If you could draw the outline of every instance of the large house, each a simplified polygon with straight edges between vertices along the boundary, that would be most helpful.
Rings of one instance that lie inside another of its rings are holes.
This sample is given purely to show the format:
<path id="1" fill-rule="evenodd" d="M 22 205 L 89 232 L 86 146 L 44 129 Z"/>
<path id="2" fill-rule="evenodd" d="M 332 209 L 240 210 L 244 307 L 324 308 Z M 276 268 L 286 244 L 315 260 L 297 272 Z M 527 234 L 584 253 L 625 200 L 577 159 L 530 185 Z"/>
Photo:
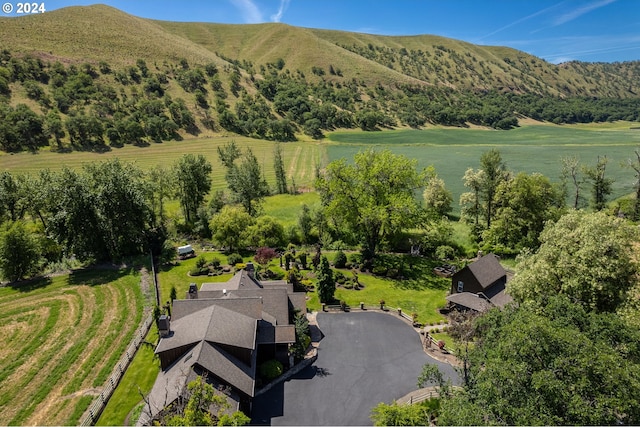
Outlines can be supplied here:
<path id="1" fill-rule="evenodd" d="M 507 271 L 503 268 L 495 254 L 490 253 L 480 258 L 453 274 L 450 295 L 446 297 L 447 301 L 456 308 L 463 310 L 471 310 L 482 312 L 494 307 L 502 307 L 512 301 L 511 297 L 505 293 L 507 278 Z"/>
<path id="2" fill-rule="evenodd" d="M 289 346 L 295 342 L 295 329 L 291 322 L 292 314 L 297 311 L 306 313 L 305 293 L 293 291 L 293 285 L 284 281 L 258 281 L 254 274 L 253 265 L 249 263 L 246 269 L 238 272 L 226 283 L 204 283 L 199 290 L 195 284 L 191 284 L 185 300 L 174 300 L 170 319 L 163 316 L 159 323 L 161 337 L 155 352 L 160 359 L 161 370 L 152 389 L 144 416 L 148 420 L 153 418 L 182 394 L 188 383 L 199 375 L 203 376 L 232 403 L 232 410 L 242 410 L 249 414 L 252 399 L 256 393 L 257 366 L 264 361 L 277 358 L 286 368 L 290 363 Z"/>

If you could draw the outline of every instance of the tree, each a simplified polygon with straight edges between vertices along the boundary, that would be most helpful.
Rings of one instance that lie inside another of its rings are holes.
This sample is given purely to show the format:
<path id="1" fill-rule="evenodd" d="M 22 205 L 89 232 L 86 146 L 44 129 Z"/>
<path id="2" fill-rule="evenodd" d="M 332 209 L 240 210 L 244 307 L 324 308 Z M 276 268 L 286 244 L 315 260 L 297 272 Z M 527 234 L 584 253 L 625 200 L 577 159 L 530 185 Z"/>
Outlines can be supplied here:
<path id="1" fill-rule="evenodd" d="M 582 187 L 586 179 L 580 174 L 579 161 L 577 157 L 573 156 L 571 157 L 564 157 L 561 159 L 562 165 L 562 171 L 561 178 L 564 186 L 567 186 L 566 182 L 570 181 L 574 189 L 572 197 L 572 204 L 574 209 L 579 209 L 583 204 L 584 198 L 581 193 Z"/>
<path id="2" fill-rule="evenodd" d="M 288 193 L 287 188 L 286 175 L 284 166 L 283 153 L 281 144 L 277 143 L 274 149 L 274 167 L 276 179 L 276 194 L 284 194 Z"/>
<path id="3" fill-rule="evenodd" d="M 633 287 L 636 282 L 637 266 L 633 250 L 633 244 L 638 235 L 636 228 L 622 219 L 611 217 L 603 213 L 587 213 L 580 211 L 575 211 L 562 216 L 555 224 L 549 223 L 540 236 L 541 244 L 537 252 L 523 256 L 518 265 L 517 273 L 508 285 L 509 292 L 518 302 L 536 301 L 541 304 L 552 295 L 561 294 L 567 295 L 575 302 L 596 311 L 615 311 L 625 299 L 627 291 Z"/>
<path id="4" fill-rule="evenodd" d="M 175 180 L 176 176 L 167 168 L 160 165 L 156 165 L 149 171 L 147 176 L 148 188 L 149 193 L 148 198 L 150 199 L 151 207 L 154 213 L 157 213 L 161 221 L 165 219 L 164 212 L 164 202 L 174 193 L 173 188 L 175 184 Z"/>
<path id="5" fill-rule="evenodd" d="M 313 221 L 309 207 L 305 204 L 303 204 L 300 212 L 298 218 L 298 226 L 302 234 L 302 243 L 307 244 L 311 242 L 311 232 Z"/>
<path id="6" fill-rule="evenodd" d="M 640 220 L 640 150 L 636 149 L 634 152 L 637 158 L 633 159 L 628 159 L 627 166 L 632 169 L 633 168 L 635 181 L 634 180 L 635 196 L 632 218 L 635 222 L 636 221 Z"/>
<path id="7" fill-rule="evenodd" d="M 464 384 L 464 390 L 442 400 L 438 425 L 635 425 L 640 421 L 640 401 L 631 397 L 640 394 L 640 333 L 614 314 L 589 312 L 565 296 L 549 297 L 546 306 L 525 303 L 520 306 L 509 306 L 502 310 L 492 310 L 476 321 L 476 341 L 470 352 L 469 380 Z"/>
<path id="8" fill-rule="evenodd" d="M 84 167 L 89 179 L 89 188 L 94 197 L 94 201 L 98 219 L 98 224 L 105 246 L 107 257 L 111 260 L 117 260 L 125 256 L 141 253 L 147 248 L 146 233 L 151 223 L 152 211 L 145 198 L 146 184 L 143 178 L 143 172 L 137 167 L 130 163 L 125 163 L 116 158 L 112 160 L 90 164 Z"/>
<path id="9" fill-rule="evenodd" d="M 177 196 L 180 202 L 186 222 L 190 224 L 196 219 L 198 209 L 211 189 L 211 178 L 212 166 L 203 155 L 184 154 L 173 166 Z"/>
<path id="10" fill-rule="evenodd" d="M 608 161 L 606 156 L 602 157 L 598 156 L 596 166 L 593 168 L 585 168 L 585 174 L 592 183 L 592 206 L 594 210 L 599 211 L 606 207 L 607 197 L 611 194 L 612 188 L 613 180 L 605 177 L 606 167 Z"/>
<path id="11" fill-rule="evenodd" d="M 230 406 L 223 394 L 217 394 L 213 386 L 207 382 L 201 375 L 187 385 L 187 393 L 183 398 L 187 402 L 183 409 L 178 406 L 176 413 L 162 420 L 161 424 L 172 426 L 201 426 L 230 425 L 239 426 L 247 424 L 250 420 L 246 415 L 239 411 L 235 411 L 229 415 Z"/>
<path id="12" fill-rule="evenodd" d="M 226 178 L 228 186 L 232 193 L 234 201 L 240 203 L 250 215 L 255 216 L 258 212 L 259 206 L 264 197 L 269 194 L 269 188 L 267 183 L 262 174 L 262 171 L 257 159 L 249 147 L 242 156 L 243 160 L 238 165 L 233 162 L 238 157 L 236 152 L 230 147 L 227 152 L 223 153 L 219 150 L 220 159 L 227 168 Z"/>
<path id="13" fill-rule="evenodd" d="M 277 257 L 278 255 L 274 249 L 269 247 L 261 247 L 257 249 L 254 259 L 259 265 L 265 268 L 269 263 L 273 259 Z"/>
<path id="14" fill-rule="evenodd" d="M 51 204 L 48 209 L 50 213 L 48 222 L 49 226 L 48 231 L 65 250 L 69 255 L 73 254 L 82 261 L 92 258 L 103 260 L 107 258 L 106 247 L 101 229 L 95 194 L 91 190 L 90 182 L 86 175 L 64 168 L 61 172 L 53 176 L 52 191 L 55 195 L 51 200 Z"/>
<path id="15" fill-rule="evenodd" d="M 508 175 L 506 171 L 506 167 L 502 159 L 499 150 L 492 149 L 487 152 L 483 153 L 480 158 L 481 168 L 483 172 L 481 184 L 481 192 L 484 198 L 485 208 L 486 227 L 490 228 L 494 213 L 494 201 L 496 192 L 499 185 L 502 181 L 506 180 Z"/>
<path id="16" fill-rule="evenodd" d="M 319 264 L 317 277 L 318 281 L 317 288 L 318 295 L 321 303 L 329 303 L 333 301 L 334 295 L 336 288 L 333 274 L 326 256 L 322 256 Z"/>
<path id="17" fill-rule="evenodd" d="M 226 247 L 229 253 L 240 247 L 246 238 L 247 230 L 255 221 L 242 207 L 236 206 L 224 206 L 217 214 L 213 216 L 210 222 L 210 227 L 212 231 L 212 237 L 215 242 L 220 245 Z"/>
<path id="18" fill-rule="evenodd" d="M 428 214 L 433 217 L 439 218 L 444 216 L 451 212 L 452 208 L 451 204 L 453 200 L 451 192 L 446 189 L 444 181 L 440 178 L 438 176 L 432 165 L 427 170 L 427 179 L 425 189 L 423 193 L 423 197 Z"/>
<path id="19" fill-rule="evenodd" d="M 480 223 L 480 218 L 483 213 L 484 208 L 481 199 L 481 184 L 484 180 L 484 172 L 481 170 L 475 170 L 471 168 L 468 168 L 465 173 L 463 179 L 463 185 L 472 191 L 468 192 L 462 193 L 460 197 L 461 215 L 466 222 L 472 224 L 474 235 L 479 237 L 482 230 L 482 226 Z"/>
<path id="20" fill-rule="evenodd" d="M 40 259 L 40 248 L 36 239 L 32 233 L 28 230 L 22 221 L 11 221 L 4 224 L 0 232 L 0 270 L 4 278 L 10 281 L 15 281 L 20 280 L 36 272 Z"/>
<path id="21" fill-rule="evenodd" d="M 483 240 L 486 244 L 509 251 L 520 251 L 523 247 L 536 248 L 539 244 L 538 238 L 548 220 L 553 222 L 559 218 L 564 201 L 562 193 L 544 176 L 536 173 L 529 175 L 521 171 L 514 179 L 501 182 L 496 190 L 495 199 L 495 217 L 490 228 L 483 233 Z"/>
<path id="22" fill-rule="evenodd" d="M 335 226 L 350 232 L 359 237 L 366 251 L 373 257 L 384 240 L 407 228 L 418 224 L 421 210 L 414 193 L 424 186 L 424 174 L 416 172 L 416 161 L 401 155 L 392 154 L 389 150 L 380 151 L 368 150 L 356 154 L 353 165 L 349 164 L 343 159 L 332 162 L 327 166 L 325 174 L 316 180 L 316 188 L 320 194 L 325 215 L 333 221 Z"/>
<path id="23" fill-rule="evenodd" d="M 247 240 L 250 246 L 259 247 L 265 246 L 272 247 L 283 247 L 285 244 L 285 231 L 283 226 L 276 218 L 269 216 L 261 216 L 256 219 L 256 222 L 247 229 Z"/>

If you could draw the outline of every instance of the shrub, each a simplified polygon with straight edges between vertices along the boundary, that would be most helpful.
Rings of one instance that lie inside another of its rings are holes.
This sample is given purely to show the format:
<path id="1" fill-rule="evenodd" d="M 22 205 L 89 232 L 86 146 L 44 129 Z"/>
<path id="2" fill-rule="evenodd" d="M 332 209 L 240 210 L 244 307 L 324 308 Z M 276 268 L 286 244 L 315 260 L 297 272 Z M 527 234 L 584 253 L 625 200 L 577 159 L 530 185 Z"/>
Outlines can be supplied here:
<path id="1" fill-rule="evenodd" d="M 437 247 L 435 253 L 436 258 L 440 259 L 441 260 L 450 260 L 454 258 L 455 256 L 455 250 L 451 246 L 443 245 Z"/>
<path id="2" fill-rule="evenodd" d="M 346 281 L 346 277 L 342 272 L 338 271 L 334 271 L 334 278 L 336 282 L 342 285 L 343 283 L 344 285 Z"/>
<path id="3" fill-rule="evenodd" d="M 375 266 L 372 271 L 373 274 L 377 276 L 385 276 L 387 273 L 387 268 L 384 266 Z"/>
<path id="4" fill-rule="evenodd" d="M 243 262 L 243 259 L 241 255 L 237 253 L 233 253 L 233 254 L 228 255 L 227 260 L 228 264 L 232 266 Z"/>
<path id="5" fill-rule="evenodd" d="M 259 367 L 259 372 L 262 377 L 269 381 L 273 380 L 282 374 L 284 369 L 282 363 L 274 359 L 262 363 Z"/>
<path id="6" fill-rule="evenodd" d="M 348 261 L 352 264 L 357 265 L 362 263 L 362 255 L 359 253 L 353 253 L 348 256 Z"/>
<path id="7" fill-rule="evenodd" d="M 206 264 L 207 263 L 206 260 L 203 255 L 202 255 L 198 257 L 196 261 L 195 266 L 200 269 L 201 268 L 203 268 Z"/>
<path id="8" fill-rule="evenodd" d="M 218 269 L 221 265 L 221 261 L 218 257 L 214 257 L 210 262 L 209 265 L 210 265 L 216 269 Z"/>
<path id="9" fill-rule="evenodd" d="M 339 250 L 336 254 L 334 261 L 334 266 L 337 268 L 345 268 L 347 261 L 347 257 L 343 251 Z"/>

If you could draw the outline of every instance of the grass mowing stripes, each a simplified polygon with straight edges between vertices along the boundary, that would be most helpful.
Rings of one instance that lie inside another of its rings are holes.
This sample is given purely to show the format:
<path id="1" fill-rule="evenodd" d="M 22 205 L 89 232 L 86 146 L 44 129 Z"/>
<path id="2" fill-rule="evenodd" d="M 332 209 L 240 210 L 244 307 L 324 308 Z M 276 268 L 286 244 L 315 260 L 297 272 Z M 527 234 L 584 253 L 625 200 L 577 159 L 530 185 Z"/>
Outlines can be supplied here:
<path id="1" fill-rule="evenodd" d="M 103 304 L 97 304 L 95 312 L 91 313 L 91 322 L 89 327 L 78 337 L 76 334 L 73 344 L 66 350 L 54 347 L 50 351 L 49 358 L 54 358 L 56 353 L 63 351 L 63 357 L 58 358 L 55 362 L 55 366 L 49 372 L 44 374 L 46 378 L 38 388 L 35 394 L 30 397 L 28 405 L 23 407 L 9 424 L 14 425 L 22 425 L 35 409 L 38 404 L 43 401 L 64 375 L 69 373 L 69 368 L 75 365 L 76 360 L 80 357 L 81 353 L 87 349 L 89 341 L 93 339 L 96 334 L 97 329 L 101 327 L 105 316 L 105 308 Z M 104 295 L 104 291 L 100 286 L 95 289 L 96 302 Z M 34 374 L 43 373 L 39 365 L 34 368 Z"/>
<path id="2" fill-rule="evenodd" d="M 11 332 L 12 341 L 5 343 L 4 359 L 0 367 L 0 425 L 41 424 L 75 425 L 93 399 L 94 391 L 82 387 L 92 387 L 101 371 L 110 372 L 130 341 L 142 315 L 143 297 L 139 285 L 139 276 L 131 271 L 117 271 L 96 270 L 72 273 L 36 283 L 27 283 L 18 288 L 4 287 L 0 291 L 0 333 Z"/>

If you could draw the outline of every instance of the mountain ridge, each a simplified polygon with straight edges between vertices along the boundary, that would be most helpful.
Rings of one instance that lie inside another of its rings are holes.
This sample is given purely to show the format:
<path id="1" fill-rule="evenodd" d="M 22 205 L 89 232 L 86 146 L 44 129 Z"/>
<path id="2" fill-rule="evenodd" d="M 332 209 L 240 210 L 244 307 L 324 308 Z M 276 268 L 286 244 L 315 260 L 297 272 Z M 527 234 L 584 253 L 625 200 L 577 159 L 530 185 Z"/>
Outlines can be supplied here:
<path id="1" fill-rule="evenodd" d="M 259 67 L 283 57 L 289 70 L 302 70 L 307 76 L 314 67 L 325 69 L 324 79 L 337 81 L 338 77 L 325 73 L 329 66 L 339 69 L 345 79 L 357 79 L 368 85 L 380 84 L 387 85 L 407 84 L 448 86 L 458 90 L 491 90 L 559 96 L 634 97 L 640 92 L 640 60 L 621 63 L 589 63 L 579 62 L 554 65 L 527 53 L 505 46 L 484 46 L 436 35 L 390 36 L 300 27 L 280 23 L 244 24 L 191 23 L 153 20 L 136 17 L 106 5 L 67 7 L 43 14 L 11 18 L 0 18 L 0 33 L 6 48 L 15 51 L 48 55 L 63 62 L 104 60 L 123 65 L 131 65 L 139 58 L 156 61 L 176 61 L 183 57 L 194 63 L 212 62 L 222 65 L 232 60 L 245 61 Z"/>

